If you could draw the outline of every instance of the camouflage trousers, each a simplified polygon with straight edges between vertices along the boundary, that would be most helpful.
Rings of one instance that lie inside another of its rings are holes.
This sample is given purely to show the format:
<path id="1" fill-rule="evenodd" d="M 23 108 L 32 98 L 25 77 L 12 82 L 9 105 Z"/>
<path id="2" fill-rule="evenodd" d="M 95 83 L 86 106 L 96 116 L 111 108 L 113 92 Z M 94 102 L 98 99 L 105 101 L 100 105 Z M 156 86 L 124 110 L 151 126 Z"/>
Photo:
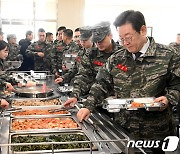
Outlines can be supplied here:
<path id="1" fill-rule="evenodd" d="M 123 110 L 118 113 L 115 114 L 114 118 L 115 122 L 119 124 L 126 130 L 127 130 L 134 139 L 141 139 L 146 140 L 144 139 L 162 140 L 166 137 L 170 135 L 175 135 L 175 123 L 173 118 L 171 109 L 169 108 L 168 108 L 163 111 L 153 111 L 149 112 L 142 109 L 135 111 L 133 111 Z"/>

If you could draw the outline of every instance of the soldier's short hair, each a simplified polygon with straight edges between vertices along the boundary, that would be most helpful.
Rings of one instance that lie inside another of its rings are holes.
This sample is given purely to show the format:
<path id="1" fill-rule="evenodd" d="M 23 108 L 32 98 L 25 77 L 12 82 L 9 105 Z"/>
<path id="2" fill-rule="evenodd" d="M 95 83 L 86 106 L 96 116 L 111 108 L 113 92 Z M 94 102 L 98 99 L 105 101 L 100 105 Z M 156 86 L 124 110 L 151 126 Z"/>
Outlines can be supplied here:
<path id="1" fill-rule="evenodd" d="M 180 33 L 176 34 L 180 36 Z"/>
<path id="2" fill-rule="evenodd" d="M 63 32 L 64 35 L 70 38 L 74 37 L 73 36 L 73 31 L 70 29 L 65 29 Z"/>
<path id="3" fill-rule="evenodd" d="M 145 25 L 146 25 L 144 16 L 141 12 L 132 10 L 128 10 L 123 12 L 115 19 L 114 24 L 116 28 L 121 26 L 127 23 L 131 23 L 134 30 L 135 30 L 139 33 L 142 26 Z"/>
<path id="4" fill-rule="evenodd" d="M 44 32 L 46 31 L 42 28 L 39 28 L 38 32 Z"/>
<path id="5" fill-rule="evenodd" d="M 8 43 L 4 42 L 6 41 L 0 40 L 0 50 L 2 50 L 6 47 L 9 48 L 9 47 Z"/>
<path id="6" fill-rule="evenodd" d="M 61 26 L 56 30 L 58 31 L 65 30 L 67 28 L 65 26 Z"/>
<path id="7" fill-rule="evenodd" d="M 16 38 L 16 35 L 14 34 L 8 34 L 7 37 L 7 41 L 11 40 L 9 39 L 12 38 Z"/>
<path id="8" fill-rule="evenodd" d="M 47 32 L 46 35 L 46 37 L 53 35 L 53 33 L 49 32 Z"/>
<path id="9" fill-rule="evenodd" d="M 26 31 L 26 35 L 25 33 L 26 37 L 27 37 L 27 36 L 32 34 L 33 32 L 30 30 Z"/>
<path id="10" fill-rule="evenodd" d="M 80 31 L 80 28 L 77 28 L 73 31 L 76 32 Z"/>

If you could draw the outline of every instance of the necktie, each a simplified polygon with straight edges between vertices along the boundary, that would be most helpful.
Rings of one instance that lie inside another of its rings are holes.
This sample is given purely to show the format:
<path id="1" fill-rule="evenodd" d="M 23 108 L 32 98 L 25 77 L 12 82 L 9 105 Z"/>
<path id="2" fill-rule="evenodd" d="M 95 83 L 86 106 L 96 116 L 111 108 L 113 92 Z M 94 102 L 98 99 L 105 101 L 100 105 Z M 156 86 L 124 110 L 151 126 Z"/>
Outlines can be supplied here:
<path id="1" fill-rule="evenodd" d="M 139 55 L 143 54 L 141 52 L 137 52 L 136 54 L 135 52 L 135 60 L 141 56 Z"/>

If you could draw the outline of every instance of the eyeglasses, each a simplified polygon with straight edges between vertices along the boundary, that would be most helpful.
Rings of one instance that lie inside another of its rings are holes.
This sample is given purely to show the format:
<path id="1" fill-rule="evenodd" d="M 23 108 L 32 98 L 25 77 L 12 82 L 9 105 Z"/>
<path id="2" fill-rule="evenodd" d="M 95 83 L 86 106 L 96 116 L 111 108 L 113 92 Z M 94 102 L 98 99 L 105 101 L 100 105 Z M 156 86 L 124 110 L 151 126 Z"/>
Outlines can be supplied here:
<path id="1" fill-rule="evenodd" d="M 135 34 L 131 34 L 131 36 L 123 38 L 120 37 L 119 40 L 120 43 L 123 44 L 125 43 L 123 42 L 130 43 L 132 42 L 133 35 L 136 34 L 138 32 L 133 33 Z"/>

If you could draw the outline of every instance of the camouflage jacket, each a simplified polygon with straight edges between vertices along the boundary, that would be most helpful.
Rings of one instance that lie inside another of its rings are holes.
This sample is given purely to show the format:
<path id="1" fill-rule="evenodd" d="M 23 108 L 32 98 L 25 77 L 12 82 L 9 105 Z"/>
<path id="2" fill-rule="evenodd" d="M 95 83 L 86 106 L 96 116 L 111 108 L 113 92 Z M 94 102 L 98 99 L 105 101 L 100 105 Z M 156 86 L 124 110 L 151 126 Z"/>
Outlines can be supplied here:
<path id="1" fill-rule="evenodd" d="M 160 138 L 160 139 L 166 136 L 171 134 L 172 121 L 172 117 L 170 109 L 171 105 L 177 105 L 180 100 L 180 54 L 177 54 L 177 52 L 171 48 L 167 46 L 155 43 L 153 38 L 149 38 L 150 40 L 150 44 L 144 56 L 139 58 L 135 61 L 132 56 L 127 50 L 123 49 L 115 53 L 109 58 L 107 63 L 105 67 L 100 71 L 102 73 L 101 78 L 98 82 L 93 85 L 90 91 L 86 102 L 84 102 L 85 107 L 91 110 L 97 105 L 100 104 L 107 95 L 108 91 L 108 85 L 113 85 L 115 93 L 116 98 L 125 98 L 148 97 L 153 97 L 166 96 L 169 102 L 169 107 L 163 111 L 150 112 L 144 111 L 146 110 L 128 112 L 123 110 L 119 112 L 117 118 L 115 119 L 118 123 L 132 134 L 136 138 L 144 138 L 148 139 L 153 138 L 153 139 Z"/>
<path id="2" fill-rule="evenodd" d="M 38 41 L 33 43 L 29 46 L 28 47 L 26 51 L 26 55 L 30 57 L 34 57 L 34 67 L 36 68 L 33 68 L 37 71 L 48 71 L 50 70 L 49 66 L 50 68 L 49 64 L 50 66 L 49 60 L 50 62 L 50 55 L 49 57 L 52 47 L 52 46 L 48 44 L 45 43 L 47 42 L 42 42 Z M 41 57 L 37 55 L 38 52 L 42 52 L 44 53 L 44 57 Z"/>
<path id="3" fill-rule="evenodd" d="M 177 50 L 177 52 L 180 52 L 180 44 L 176 43 L 177 42 L 173 42 L 168 45 L 171 46 Z"/>
<path id="4" fill-rule="evenodd" d="M 59 70 L 62 70 L 62 65 L 64 62 L 64 58 L 65 54 L 76 54 L 78 53 L 80 49 L 79 48 L 73 41 L 67 45 L 62 41 L 57 41 L 59 42 L 54 43 L 53 48 L 51 55 L 52 71 L 53 74 L 57 72 L 59 72 Z"/>
<path id="5" fill-rule="evenodd" d="M 9 53 L 7 59 L 6 57 L 6 61 L 21 61 L 22 62 L 23 61 L 23 57 L 20 52 L 20 47 L 17 43 L 16 45 L 9 44 Z"/>
<path id="6" fill-rule="evenodd" d="M 81 64 L 82 59 L 83 59 L 86 52 L 90 52 L 88 51 L 93 49 L 92 48 L 95 48 L 95 44 L 93 44 L 93 46 L 91 48 L 87 49 L 85 49 L 85 48 L 79 51 L 76 58 L 75 63 L 73 67 L 74 68 L 72 68 L 67 72 L 69 73 L 67 73 L 62 76 L 64 84 L 65 83 L 70 83 L 71 80 L 76 76 L 79 71 L 80 73 L 82 68 L 83 70 L 83 66 Z"/>
<path id="7" fill-rule="evenodd" d="M 115 52 L 119 50 L 121 47 L 112 40 L 113 49 L 112 52 L 99 51 L 98 48 L 95 47 L 90 49 L 89 51 L 85 53 L 81 61 L 81 65 L 77 74 L 74 79 L 73 87 L 73 91 L 71 95 L 73 97 L 79 98 L 80 95 L 84 95 L 87 94 L 91 86 L 95 81 L 95 78 L 99 70 L 99 68 L 102 68 L 105 64 L 106 63 L 108 58 Z"/>
<path id="8" fill-rule="evenodd" d="M 17 83 L 12 77 L 11 78 L 9 72 L 5 71 L 4 70 L 4 62 L 1 58 L 0 60 L 0 90 L 3 90 L 5 87 L 5 82 L 9 82 L 13 85 L 16 85 Z"/>

